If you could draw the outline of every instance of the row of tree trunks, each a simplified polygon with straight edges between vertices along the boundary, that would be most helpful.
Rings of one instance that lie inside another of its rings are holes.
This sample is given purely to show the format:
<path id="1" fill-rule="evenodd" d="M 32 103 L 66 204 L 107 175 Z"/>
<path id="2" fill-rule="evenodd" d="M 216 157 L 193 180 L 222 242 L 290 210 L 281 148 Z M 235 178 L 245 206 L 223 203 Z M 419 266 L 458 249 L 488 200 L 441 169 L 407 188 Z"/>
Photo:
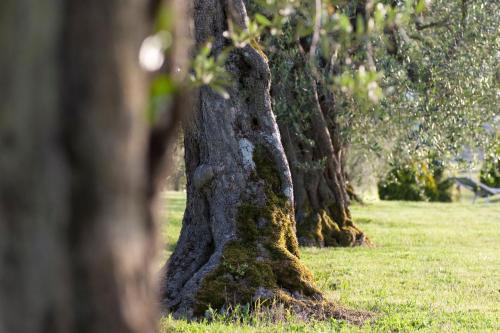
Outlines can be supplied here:
<path id="1" fill-rule="evenodd" d="M 160 1 L 138 0 L 46 0 L 2 0 L 0 6 L 0 169 L 0 332 L 18 333 L 25 332 L 130 332 L 143 333 L 156 331 L 156 295 L 151 268 L 156 248 L 151 210 L 155 176 L 174 133 L 178 116 L 172 108 L 161 148 L 156 149 L 145 118 L 149 81 L 138 62 L 139 49 L 144 38 L 152 32 L 154 12 Z"/>
<path id="2" fill-rule="evenodd" d="M 230 97 L 226 99 L 205 86 L 199 90 L 194 116 L 185 126 L 185 153 L 187 180 L 187 204 L 181 233 L 176 249 L 166 265 L 165 277 L 162 283 L 162 303 L 164 310 L 178 316 L 201 316 L 209 306 L 220 308 L 233 304 L 252 303 L 258 299 L 273 299 L 285 304 L 297 304 L 303 301 L 321 299 L 321 294 L 314 285 L 311 274 L 299 260 L 298 242 L 295 233 L 292 182 L 291 175 L 271 106 L 270 93 L 270 71 L 265 57 L 251 46 L 247 46 L 231 52 L 227 61 L 227 69 L 233 77 L 233 84 L 228 90 Z M 228 28 L 227 21 L 231 20 L 244 29 L 247 15 L 243 1 L 195 0 L 194 6 L 196 44 L 200 46 L 210 40 L 213 46 L 212 51 L 216 56 L 229 43 L 222 35 Z"/>

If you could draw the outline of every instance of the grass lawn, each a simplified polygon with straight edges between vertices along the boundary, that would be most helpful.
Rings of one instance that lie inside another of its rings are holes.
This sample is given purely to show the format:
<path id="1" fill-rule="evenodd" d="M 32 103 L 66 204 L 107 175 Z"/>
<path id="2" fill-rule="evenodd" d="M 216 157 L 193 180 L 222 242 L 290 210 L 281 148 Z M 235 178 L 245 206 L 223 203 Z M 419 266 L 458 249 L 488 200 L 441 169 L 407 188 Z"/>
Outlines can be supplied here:
<path id="1" fill-rule="evenodd" d="M 360 327 L 336 321 L 311 323 L 292 322 L 282 323 L 257 322 L 251 325 L 228 323 L 223 321 L 191 323 L 165 318 L 161 322 L 161 332 L 373 332 L 500 332 L 500 203 L 449 203 L 377 202 L 362 206 L 353 206 L 352 212 L 356 222 L 376 244 L 375 248 L 324 249 L 302 248 L 302 259 L 313 272 L 317 284 L 329 299 L 352 308 L 369 310 L 377 313 L 377 320 Z M 183 193 L 168 192 L 164 194 L 165 204 L 164 218 L 169 221 L 163 226 L 162 235 L 167 244 L 162 254 L 162 261 L 166 259 L 172 251 L 179 233 L 185 201 Z"/>

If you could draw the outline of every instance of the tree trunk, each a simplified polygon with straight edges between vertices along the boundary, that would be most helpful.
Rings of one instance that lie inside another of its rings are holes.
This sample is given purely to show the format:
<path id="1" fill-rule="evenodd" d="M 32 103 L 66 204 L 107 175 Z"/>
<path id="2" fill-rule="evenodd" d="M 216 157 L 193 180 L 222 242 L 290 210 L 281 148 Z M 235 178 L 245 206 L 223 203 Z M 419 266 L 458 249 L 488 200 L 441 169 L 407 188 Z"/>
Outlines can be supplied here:
<path id="1" fill-rule="evenodd" d="M 0 332 L 16 333 L 21 332 L 154 332 L 156 328 L 155 294 L 152 282 L 151 265 L 155 248 L 150 209 L 152 171 L 148 171 L 147 160 L 148 134 L 144 116 L 147 100 L 148 79 L 137 63 L 140 44 L 152 29 L 151 1 L 127 0 L 120 1 L 82 0 L 2 0 L 0 7 L 0 157 Z"/>
<path id="2" fill-rule="evenodd" d="M 273 87 L 273 96 L 275 105 L 281 105 L 284 110 L 279 113 L 278 121 L 283 135 L 283 144 L 289 162 L 293 180 L 295 201 L 295 216 L 297 224 L 297 235 L 300 244 L 304 246 L 353 246 L 365 244 L 368 240 L 362 231 L 353 224 L 349 208 L 349 198 L 346 187 L 346 181 L 341 161 L 343 152 L 339 127 L 335 119 L 335 101 L 331 92 L 326 87 L 322 87 L 314 77 L 304 55 L 298 55 L 284 50 L 284 55 L 275 55 L 276 76 L 281 76 L 279 61 L 286 61 L 278 57 L 284 56 L 288 62 L 294 62 L 293 67 L 288 70 L 287 79 L 276 81 Z M 308 116 L 297 121 L 293 112 L 304 113 Z M 293 111 L 293 104 L 299 105 L 298 110 Z"/>
<path id="3" fill-rule="evenodd" d="M 308 134 L 313 137 L 314 145 L 304 149 L 305 145 L 297 134 L 291 133 L 291 129 L 282 125 L 284 146 L 291 166 L 294 190 L 298 240 L 302 246 L 354 246 L 364 244 L 367 240 L 363 232 L 353 224 L 349 208 L 349 199 L 346 189 L 346 183 L 339 159 L 341 158 L 339 153 L 335 152 L 327 125 L 319 104 L 311 107 L 311 128 Z M 303 166 L 319 160 L 323 161 L 322 166 L 311 167 Z"/>
<path id="4" fill-rule="evenodd" d="M 248 44 L 243 48 L 232 51 L 227 61 L 227 68 L 233 77 L 227 100 L 207 87 L 200 88 L 194 117 L 185 127 L 185 153 L 187 180 L 187 204 L 181 233 L 176 249 L 166 265 L 165 279 L 162 284 L 162 302 L 164 310 L 178 316 L 201 316 L 208 307 L 218 308 L 237 303 L 251 303 L 257 299 L 274 299 L 289 304 L 322 297 L 313 283 L 311 273 L 300 263 L 293 210 L 293 193 L 290 173 L 271 106 L 269 91 L 270 73 L 265 57 Z M 199 46 L 211 39 L 214 54 L 220 53 L 227 42 L 222 35 L 227 29 L 228 18 L 243 28 L 246 17 L 245 8 L 241 0 L 224 2 L 217 0 L 195 0 L 194 7 L 196 41 Z"/>

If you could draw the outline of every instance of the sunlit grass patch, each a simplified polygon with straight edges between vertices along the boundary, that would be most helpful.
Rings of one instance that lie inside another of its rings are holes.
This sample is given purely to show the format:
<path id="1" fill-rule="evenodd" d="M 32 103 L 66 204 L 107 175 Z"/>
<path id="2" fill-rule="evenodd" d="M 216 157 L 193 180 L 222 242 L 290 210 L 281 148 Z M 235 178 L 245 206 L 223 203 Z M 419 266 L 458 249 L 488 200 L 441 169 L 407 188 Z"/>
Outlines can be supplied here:
<path id="1" fill-rule="evenodd" d="M 161 321 L 161 332 L 398 332 L 499 332 L 500 326 L 500 204 L 490 203 L 460 203 L 446 204 L 436 203 L 379 202 L 361 206 L 354 206 L 352 210 L 355 220 L 376 245 L 372 248 L 332 248 L 328 249 L 302 248 L 302 260 L 313 271 L 316 282 L 330 300 L 351 308 L 376 312 L 378 316 L 374 322 L 358 326 L 334 320 L 327 322 L 302 322 L 292 317 L 283 322 L 268 321 L 253 317 L 250 313 L 246 320 L 229 322 L 220 317 L 200 322 L 188 322 L 167 317 Z M 162 237 L 167 243 L 162 254 L 162 262 L 170 255 L 179 233 L 185 202 L 185 194 L 169 192 L 164 195 L 166 202 L 163 218 L 167 221 L 162 226 Z"/>

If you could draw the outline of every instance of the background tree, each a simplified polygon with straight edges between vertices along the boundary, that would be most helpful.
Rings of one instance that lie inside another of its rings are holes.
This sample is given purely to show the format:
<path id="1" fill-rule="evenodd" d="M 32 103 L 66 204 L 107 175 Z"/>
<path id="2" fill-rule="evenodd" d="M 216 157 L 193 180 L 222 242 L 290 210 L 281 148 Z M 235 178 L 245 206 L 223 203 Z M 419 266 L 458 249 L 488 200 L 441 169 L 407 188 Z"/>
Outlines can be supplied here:
<path id="1" fill-rule="evenodd" d="M 353 61 L 347 61 L 338 54 L 343 54 L 347 57 L 356 57 L 354 66 L 362 68 L 365 62 L 372 63 L 371 54 L 367 54 L 365 41 L 373 31 L 367 32 L 364 27 L 376 12 L 365 1 L 342 3 L 327 1 L 264 1 L 253 9 L 258 22 L 268 29 L 269 34 L 263 33 L 265 45 L 271 55 L 270 62 L 274 80 L 272 92 L 274 109 L 281 129 L 283 142 L 291 167 L 294 188 L 298 239 L 302 245 L 331 246 L 351 246 L 369 243 L 363 232 L 353 224 L 349 208 L 349 189 L 352 196 L 356 197 L 348 180 L 345 164 L 348 142 L 343 136 L 337 119 L 340 115 L 337 103 L 337 93 L 333 88 L 335 81 Z M 379 98 L 374 69 L 370 69 L 370 76 L 357 77 L 358 95 L 368 94 L 371 98 Z M 384 24 L 385 17 L 376 19 L 378 28 Z M 276 37 L 272 37 L 276 29 L 280 29 Z M 354 32 L 350 21 L 356 22 Z"/>
<path id="2" fill-rule="evenodd" d="M 495 128 L 499 125 L 495 119 L 497 101 L 495 87 L 498 81 L 498 63 L 496 53 L 500 44 L 497 35 L 499 21 L 490 14 L 498 10 L 498 4 L 490 1 L 455 1 L 451 2 L 434 1 L 426 6 L 422 5 L 410 18 L 407 25 L 394 24 L 386 28 L 383 38 L 374 40 L 375 45 L 384 45 L 388 47 L 374 47 L 376 66 L 384 74 L 380 81 L 380 85 L 384 92 L 384 97 L 379 104 L 369 108 L 369 112 L 351 112 L 348 107 L 344 112 L 350 117 L 345 117 L 352 147 L 356 150 L 353 157 L 358 167 L 365 165 L 368 161 L 381 160 L 386 167 L 381 173 L 385 173 L 388 165 L 399 165 L 406 167 L 415 162 L 429 164 L 435 159 L 441 160 L 445 169 L 454 166 L 465 149 L 489 150 L 495 139 Z M 340 103 L 347 107 L 356 103 Z M 380 135 L 382 129 L 386 135 Z"/>
<path id="3" fill-rule="evenodd" d="M 325 85 L 323 78 L 318 78 L 309 61 L 310 56 L 303 48 L 310 49 L 306 41 L 301 41 L 291 32 L 285 32 L 286 37 L 282 36 L 273 45 L 277 52 L 270 58 L 274 77 L 281 79 L 273 81 L 273 101 L 282 134 L 282 139 L 291 167 L 294 189 L 298 239 L 302 245 L 325 246 L 347 246 L 362 245 L 367 241 L 363 232 L 353 224 L 348 206 L 350 199 L 347 192 L 347 183 L 342 165 L 343 149 L 337 126 L 329 126 L 328 119 L 335 123 L 335 103 L 334 96 Z M 325 71 L 331 71 L 331 68 L 321 68 Z"/>
<path id="4" fill-rule="evenodd" d="M 163 111 L 168 115 L 155 123 L 150 140 L 145 114 L 147 100 L 148 76 L 139 66 L 138 57 L 141 44 L 146 36 L 152 32 L 155 13 L 160 3 L 156 1 L 57 1 L 7 0 L 0 3 L 0 73 L 0 139 L 0 332 L 154 332 L 156 327 L 155 289 L 150 265 L 156 251 L 151 206 L 155 182 L 180 116 L 179 101 Z M 183 1 L 171 1 L 181 24 L 171 26 L 177 42 L 184 32 Z M 178 43 L 168 54 L 172 64 L 181 65 L 176 59 L 186 59 L 186 48 Z"/>

